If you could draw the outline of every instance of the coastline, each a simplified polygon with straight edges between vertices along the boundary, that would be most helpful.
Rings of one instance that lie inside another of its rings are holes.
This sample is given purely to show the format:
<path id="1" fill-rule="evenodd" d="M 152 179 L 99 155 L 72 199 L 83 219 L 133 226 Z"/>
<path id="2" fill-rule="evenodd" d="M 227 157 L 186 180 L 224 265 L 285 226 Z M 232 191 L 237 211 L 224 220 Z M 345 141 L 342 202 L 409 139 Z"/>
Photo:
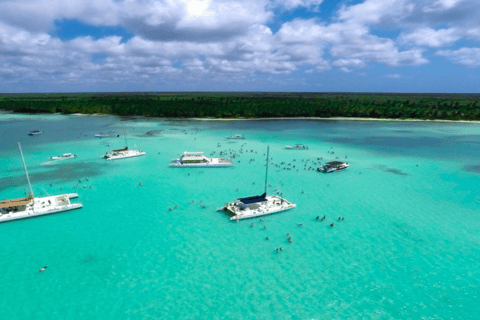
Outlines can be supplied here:
<path id="1" fill-rule="evenodd" d="M 323 121 L 373 121 L 396 122 L 432 122 L 455 123 L 461 123 L 480 124 L 480 121 L 472 120 L 461 120 L 423 119 L 400 119 L 378 118 L 366 118 L 344 117 L 332 117 L 328 118 L 316 117 L 282 117 L 280 118 L 185 118 L 185 120 L 200 121 L 271 121 L 294 120 L 300 120 Z"/>
<path id="2" fill-rule="evenodd" d="M 202 118 L 174 118 L 160 117 L 138 116 L 124 116 L 113 114 L 104 114 L 98 113 L 88 114 L 76 113 L 72 114 L 54 113 L 55 115 L 76 116 L 106 116 L 129 117 L 142 118 L 146 119 L 156 118 L 168 120 L 200 121 L 289 121 L 293 120 L 322 121 L 367 121 L 400 122 L 428 122 L 451 123 L 457 123 L 480 124 L 480 120 L 456 120 L 434 119 L 415 119 L 411 118 L 403 119 L 377 118 L 340 117 L 331 117 L 327 118 L 321 117 L 280 117 L 258 118 L 208 118 L 210 117 Z M 18 113 L 8 110 L 0 110 L 0 114 L 26 114 L 24 113 Z M 36 112 L 29 115 L 38 115 Z M 44 116 L 49 114 L 40 114 Z"/>

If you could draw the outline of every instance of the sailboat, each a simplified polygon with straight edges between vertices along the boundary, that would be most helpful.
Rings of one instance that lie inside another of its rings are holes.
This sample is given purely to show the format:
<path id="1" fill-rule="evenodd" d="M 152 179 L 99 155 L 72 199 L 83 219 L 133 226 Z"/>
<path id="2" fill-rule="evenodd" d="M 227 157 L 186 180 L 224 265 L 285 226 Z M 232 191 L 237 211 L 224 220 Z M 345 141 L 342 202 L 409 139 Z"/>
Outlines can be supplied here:
<path id="1" fill-rule="evenodd" d="M 125 131 L 125 127 L 124 125 L 124 129 L 125 143 L 126 147 L 122 149 L 113 150 L 109 153 L 107 153 L 101 158 L 104 158 L 108 160 L 114 160 L 127 158 L 141 156 L 146 154 L 147 153 L 140 150 L 130 150 L 128 147 L 127 139 Z"/>
<path id="2" fill-rule="evenodd" d="M 23 165 L 27 179 L 30 191 L 29 196 L 24 198 L 5 200 L 0 201 L 0 223 L 3 222 L 39 216 L 73 210 L 82 208 L 84 206 L 80 203 L 71 203 L 69 199 L 78 198 L 78 193 L 73 193 L 43 197 L 35 197 L 33 191 L 27 169 L 20 143 L 18 143 L 22 159 Z"/>
<path id="3" fill-rule="evenodd" d="M 265 189 L 263 195 L 252 196 L 238 199 L 232 203 L 228 203 L 224 206 L 217 209 L 217 211 L 225 211 L 234 215 L 229 219 L 238 221 L 242 219 L 255 218 L 262 216 L 285 211 L 295 208 L 296 204 L 291 203 L 287 200 L 279 196 L 267 196 L 268 162 L 269 164 L 269 146 L 267 149 L 267 162 L 265 180 Z"/>

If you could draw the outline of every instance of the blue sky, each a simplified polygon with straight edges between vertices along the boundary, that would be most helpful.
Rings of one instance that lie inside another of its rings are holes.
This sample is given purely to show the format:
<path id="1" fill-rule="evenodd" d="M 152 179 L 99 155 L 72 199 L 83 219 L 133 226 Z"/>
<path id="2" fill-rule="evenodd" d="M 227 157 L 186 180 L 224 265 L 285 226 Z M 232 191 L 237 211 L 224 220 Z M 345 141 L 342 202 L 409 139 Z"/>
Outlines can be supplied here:
<path id="1" fill-rule="evenodd" d="M 0 2 L 0 93 L 21 92 L 161 91 L 325 91 L 362 92 L 480 92 L 480 0 L 350 0 L 340 1 L 318 0 L 48 0 L 5 0 Z"/>

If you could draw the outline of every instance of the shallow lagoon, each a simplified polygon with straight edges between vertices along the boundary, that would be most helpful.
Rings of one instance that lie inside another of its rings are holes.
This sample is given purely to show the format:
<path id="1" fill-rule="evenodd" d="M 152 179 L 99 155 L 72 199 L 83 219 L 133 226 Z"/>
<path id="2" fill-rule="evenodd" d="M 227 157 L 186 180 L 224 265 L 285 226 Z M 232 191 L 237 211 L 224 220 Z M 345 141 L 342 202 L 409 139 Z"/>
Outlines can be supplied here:
<path id="1" fill-rule="evenodd" d="M 265 319 L 419 319 L 426 318 L 476 319 L 480 313 L 478 302 L 480 280 L 477 262 L 480 256 L 479 183 L 480 124 L 359 122 L 355 121 L 171 121 L 135 118 L 122 120 L 114 117 L 36 116 L 0 114 L 0 198 L 22 197 L 27 187 L 16 142 L 21 142 L 36 195 L 77 191 L 84 206 L 81 210 L 28 220 L 0 224 L 0 297 L 0 318 L 31 319 L 156 319 L 228 318 Z M 269 193 L 279 189 L 288 200 L 298 205 L 294 210 L 266 217 L 264 222 L 253 220 L 230 222 L 228 216 L 214 210 L 235 198 L 263 193 L 266 145 L 270 147 Z M 234 160 L 236 168 L 198 169 L 168 168 L 169 162 L 185 151 L 217 152 L 242 149 L 244 153 Z M 146 156 L 109 162 L 99 158 L 107 151 L 125 146 L 124 138 L 94 139 L 93 133 L 111 131 L 122 133 L 125 124 L 129 146 L 148 152 Z M 305 168 L 303 160 L 309 160 L 307 167 L 346 156 L 351 168 L 334 174 L 322 174 Z M 50 165 L 48 157 L 73 152 L 78 158 Z M 283 145 L 306 143 L 310 150 L 284 150 Z M 232 141 L 225 136 L 242 133 L 248 139 Z M 30 137 L 26 134 L 33 129 L 44 130 L 42 135 Z M 149 130 L 164 130 L 160 135 L 144 136 Z M 323 223 L 315 220 L 317 215 L 328 217 Z M 48 264 L 48 269 L 41 274 L 37 270 Z M 288 243 L 287 232 L 293 237 L 293 243 Z M 339 216 L 346 217 L 343 222 L 335 221 Z"/>

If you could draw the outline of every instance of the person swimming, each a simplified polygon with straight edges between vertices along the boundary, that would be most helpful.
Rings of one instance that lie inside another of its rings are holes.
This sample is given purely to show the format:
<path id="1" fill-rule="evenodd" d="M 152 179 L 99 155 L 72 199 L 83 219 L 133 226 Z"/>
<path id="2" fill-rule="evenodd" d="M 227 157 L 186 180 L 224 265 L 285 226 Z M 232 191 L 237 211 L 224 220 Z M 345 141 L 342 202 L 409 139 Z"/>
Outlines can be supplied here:
<path id="1" fill-rule="evenodd" d="M 41 272 L 45 271 L 45 270 L 48 266 L 47 264 L 46 266 L 40 269 L 39 272 Z"/>
<path id="2" fill-rule="evenodd" d="M 334 226 L 334 223 L 333 223 L 329 226 L 332 227 Z"/>
<path id="3" fill-rule="evenodd" d="M 319 220 L 321 218 L 318 216 L 317 215 L 316 220 Z"/>

